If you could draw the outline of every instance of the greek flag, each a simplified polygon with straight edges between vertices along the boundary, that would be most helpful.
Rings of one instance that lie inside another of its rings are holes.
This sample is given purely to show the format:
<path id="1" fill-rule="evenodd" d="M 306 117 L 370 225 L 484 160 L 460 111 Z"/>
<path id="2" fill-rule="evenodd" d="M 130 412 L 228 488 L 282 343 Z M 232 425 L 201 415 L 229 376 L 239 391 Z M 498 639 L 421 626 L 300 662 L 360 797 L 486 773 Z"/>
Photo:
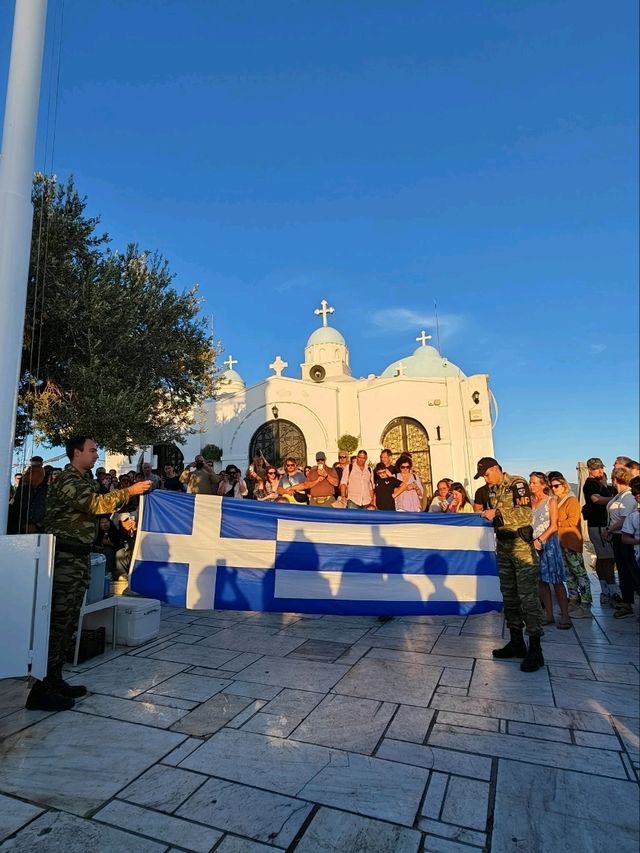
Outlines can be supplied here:
<path id="1" fill-rule="evenodd" d="M 374 512 L 306 506 L 154 491 L 144 497 L 130 580 L 132 591 L 181 607 L 333 614 L 386 615 L 479 613 L 502 608 L 495 553 L 494 535 L 491 526 L 476 514 L 447 514 Z"/>

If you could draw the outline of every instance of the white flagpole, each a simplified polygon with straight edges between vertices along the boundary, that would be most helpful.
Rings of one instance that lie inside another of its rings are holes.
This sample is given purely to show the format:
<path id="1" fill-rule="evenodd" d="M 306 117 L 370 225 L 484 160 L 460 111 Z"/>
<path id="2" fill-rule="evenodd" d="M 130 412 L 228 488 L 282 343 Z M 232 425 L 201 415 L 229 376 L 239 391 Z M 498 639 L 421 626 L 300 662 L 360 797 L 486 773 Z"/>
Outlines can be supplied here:
<path id="1" fill-rule="evenodd" d="M 0 163 L 0 304 L 4 307 L 0 313 L 0 529 L 2 533 L 7 516 L 12 460 L 18 381 L 21 357 L 33 215 L 31 196 L 38 109 L 40 93 L 47 5 L 47 0 L 16 0 Z"/>

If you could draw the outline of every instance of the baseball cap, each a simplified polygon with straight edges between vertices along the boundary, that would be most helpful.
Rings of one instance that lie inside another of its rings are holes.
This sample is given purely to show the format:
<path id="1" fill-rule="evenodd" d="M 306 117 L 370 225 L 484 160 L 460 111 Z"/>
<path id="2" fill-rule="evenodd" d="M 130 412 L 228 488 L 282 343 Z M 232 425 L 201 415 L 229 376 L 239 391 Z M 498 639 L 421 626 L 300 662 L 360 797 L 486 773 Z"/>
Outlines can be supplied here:
<path id="1" fill-rule="evenodd" d="M 315 457 L 317 462 L 322 460 L 322 461 L 326 460 L 326 455 L 324 452 L 320 451 L 318 452 L 317 452 Z"/>
<path id="2" fill-rule="evenodd" d="M 489 457 L 483 457 L 478 461 L 477 466 L 477 472 L 473 479 L 477 479 L 485 474 L 488 469 L 495 466 L 498 466 L 499 464 L 495 458 Z"/>
<path id="3" fill-rule="evenodd" d="M 589 470 L 593 470 L 600 469 L 605 467 L 603 462 L 600 458 L 596 457 L 592 457 L 587 460 L 586 465 Z"/>

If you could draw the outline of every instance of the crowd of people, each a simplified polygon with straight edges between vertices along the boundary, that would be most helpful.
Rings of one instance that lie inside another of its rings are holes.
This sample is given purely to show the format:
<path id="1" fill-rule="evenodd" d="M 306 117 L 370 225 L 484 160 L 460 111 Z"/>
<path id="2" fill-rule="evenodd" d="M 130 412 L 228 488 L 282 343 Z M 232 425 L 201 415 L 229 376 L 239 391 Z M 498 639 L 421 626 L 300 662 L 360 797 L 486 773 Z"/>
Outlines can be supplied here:
<path id="1" fill-rule="evenodd" d="M 610 484 L 601 458 L 588 459 L 582 506 L 561 471 L 532 471 L 528 479 L 505 472 L 494 457 L 479 459 L 475 479 L 485 478 L 471 500 L 462 483 L 446 478 L 437 482 L 434 496 L 428 496 L 409 452 L 395 460 L 387 448 L 373 466 L 365 449 L 350 457 L 343 451 L 331 466 L 322 450 L 316 454 L 316 465 L 303 467 L 290 455 L 279 468 L 259 454 L 249 467 L 245 478 L 237 466 L 228 464 L 221 474 L 215 473 L 213 464 L 199 455 L 180 472 L 168 463 L 161 474 L 144 462 L 139 470 L 121 474 L 100 467 L 92 474 L 98 454 L 95 442 L 88 436 L 74 436 L 67 444 L 68 465 L 62 470 L 50 469 L 35 455 L 13 490 L 9 523 L 11 532 L 53 533 L 56 537 L 47 677 L 34 683 L 27 700 L 27 708 L 53 711 L 71 708 L 75 699 L 87 693 L 84 686 L 65 683 L 61 672 L 89 578 L 88 554 L 98 549 L 107 556 L 112 577 L 128 574 L 136 534 L 138 497 L 153 489 L 220 495 L 227 498 L 291 502 L 356 510 L 444 513 L 478 513 L 493 525 L 500 585 L 510 640 L 492 653 L 496 659 L 520 658 L 523 672 L 534 672 L 544 664 L 541 643 L 543 624 L 554 624 L 553 594 L 560 609 L 559 630 L 570 628 L 572 619 L 591 616 L 592 593 L 583 556 L 583 519 L 595 554 L 595 570 L 601 586 L 600 605 L 614 607 L 613 617 L 623 619 L 634 614 L 635 593 L 640 591 L 640 471 L 637 461 L 622 456 L 615 459 Z"/>
<path id="2" fill-rule="evenodd" d="M 612 608 L 616 619 L 633 615 L 635 589 L 640 590 L 640 556 L 638 499 L 640 484 L 638 462 L 622 455 L 614 461 L 610 483 L 601 459 L 594 457 L 587 461 L 588 476 L 583 487 L 583 506 L 560 471 L 532 471 L 527 481 L 532 510 L 533 546 L 539 570 L 539 594 L 545 625 L 554 624 L 553 597 L 559 608 L 558 629 L 569 629 L 574 619 L 591 616 L 592 594 L 584 561 L 582 518 L 586 522 L 589 540 L 595 554 L 595 569 L 600 585 L 600 605 Z M 471 499 L 463 484 L 447 477 L 437 481 L 433 495 L 428 494 L 409 453 L 402 453 L 394 462 L 392 450 L 385 448 L 373 464 L 364 449 L 351 456 L 341 450 L 335 463 L 329 465 L 324 451 L 317 452 L 314 466 L 303 466 L 291 455 L 275 466 L 259 453 L 244 474 L 232 463 L 216 474 L 213 462 L 199 455 L 181 471 L 169 462 L 158 472 L 146 461 L 138 469 L 119 474 L 114 469 L 96 468 L 95 475 L 98 493 L 104 495 L 147 481 L 151 489 L 214 495 L 230 498 L 363 510 L 442 513 L 483 513 L 492 507 L 490 485 L 481 486 Z M 44 464 L 41 456 L 34 456 L 23 474 L 17 475 L 10 505 L 9 533 L 35 533 L 44 531 L 48 489 L 63 469 Z M 131 496 L 119 512 L 99 518 L 94 548 L 105 555 L 108 575 L 114 580 L 128 576 L 137 526 L 138 496 Z"/>

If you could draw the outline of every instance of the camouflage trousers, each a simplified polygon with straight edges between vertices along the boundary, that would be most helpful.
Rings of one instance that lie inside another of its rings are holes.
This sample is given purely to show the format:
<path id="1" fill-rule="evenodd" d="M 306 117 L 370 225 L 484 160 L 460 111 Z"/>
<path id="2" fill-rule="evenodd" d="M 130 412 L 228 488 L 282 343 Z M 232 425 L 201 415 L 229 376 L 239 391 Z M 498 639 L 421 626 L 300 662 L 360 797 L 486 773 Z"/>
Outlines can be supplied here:
<path id="1" fill-rule="evenodd" d="M 80 611 L 85 591 L 88 587 L 90 576 L 89 556 L 57 552 L 55 557 L 51 608 L 47 675 L 54 678 L 59 677 L 71 646 L 72 637 L 77 628 Z"/>
<path id="2" fill-rule="evenodd" d="M 590 584 L 582 554 L 568 549 L 563 549 L 563 554 L 565 565 L 567 580 L 567 586 L 569 601 L 575 603 L 583 603 L 589 606 L 592 604 L 592 596 Z"/>
<path id="3" fill-rule="evenodd" d="M 522 630 L 523 621 L 530 636 L 537 637 L 542 636 L 542 614 L 539 593 L 537 560 L 533 546 L 520 539 L 504 542 L 498 541 L 496 554 L 506 622 L 509 629 Z"/>

